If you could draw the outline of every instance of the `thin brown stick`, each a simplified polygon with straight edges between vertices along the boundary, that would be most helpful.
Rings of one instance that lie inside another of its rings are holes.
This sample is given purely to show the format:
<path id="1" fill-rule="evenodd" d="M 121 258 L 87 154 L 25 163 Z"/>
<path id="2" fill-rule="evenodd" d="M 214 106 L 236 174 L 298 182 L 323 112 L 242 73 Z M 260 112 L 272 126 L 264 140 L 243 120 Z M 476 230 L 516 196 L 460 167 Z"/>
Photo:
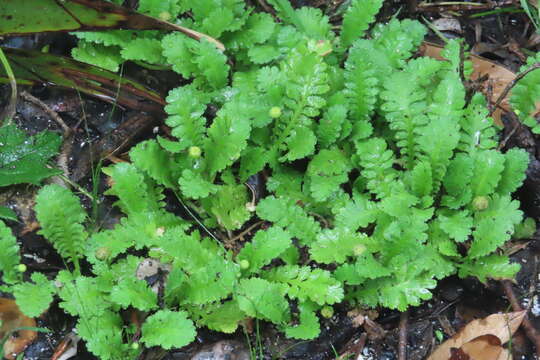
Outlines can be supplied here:
<path id="1" fill-rule="evenodd" d="M 408 310 L 400 314 L 399 331 L 398 354 L 398 360 L 406 360 L 407 358 L 407 329 L 408 317 L 409 313 Z"/>
<path id="2" fill-rule="evenodd" d="M 228 242 L 232 243 L 242 238 L 250 232 L 264 223 L 265 222 L 261 220 L 253 224 L 245 230 L 240 233 L 237 235 L 229 239 Z"/>
<path id="3" fill-rule="evenodd" d="M 37 106 L 41 109 L 55 121 L 59 124 L 63 131 L 64 138 L 68 138 L 72 131 L 70 127 L 66 125 L 62 118 L 58 114 L 58 113 L 53 110 L 47 105 L 43 102 L 37 98 L 25 91 L 22 91 L 20 95 L 25 100 Z"/>
<path id="4" fill-rule="evenodd" d="M 499 107 L 501 103 L 506 97 L 510 91 L 517 83 L 520 80 L 528 74 L 533 71 L 539 68 L 540 68 L 540 63 L 536 63 L 531 66 L 531 67 L 524 71 L 516 75 L 516 77 L 509 83 L 507 85 L 503 91 L 499 96 L 494 104 L 492 109 L 490 111 L 488 116 L 491 116 L 495 110 Z"/>
<path id="5" fill-rule="evenodd" d="M 536 353 L 540 358 L 540 335 L 536 329 L 529 320 L 526 314 L 521 324 L 527 336 L 534 345 L 536 349 Z M 511 281 L 507 280 L 503 280 L 501 283 L 506 296 L 508 299 L 513 310 L 517 312 L 523 310 L 513 290 Z"/>
<path id="6" fill-rule="evenodd" d="M 501 8 L 510 6 L 514 5 L 512 0 L 503 0 L 505 1 L 486 3 L 479 3 L 481 2 L 470 3 L 458 1 L 452 1 L 430 2 L 424 1 L 418 4 L 416 8 L 418 12 L 427 12 L 436 13 L 453 11 L 454 12 L 468 12 L 481 11 L 492 10 L 496 8 Z"/>

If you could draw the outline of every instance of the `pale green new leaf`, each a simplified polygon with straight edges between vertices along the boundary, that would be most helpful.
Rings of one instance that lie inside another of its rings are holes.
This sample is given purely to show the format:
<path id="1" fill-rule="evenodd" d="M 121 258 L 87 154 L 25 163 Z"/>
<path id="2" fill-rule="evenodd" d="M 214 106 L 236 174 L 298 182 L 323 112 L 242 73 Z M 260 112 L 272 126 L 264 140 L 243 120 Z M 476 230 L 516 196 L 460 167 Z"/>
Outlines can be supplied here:
<path id="1" fill-rule="evenodd" d="M 251 199 L 248 196 L 248 191 L 245 185 L 224 185 L 218 186 L 213 195 L 206 198 L 201 199 L 201 202 L 206 211 L 213 215 L 217 221 L 219 225 L 229 230 L 234 230 L 242 227 L 243 224 L 252 216 L 246 206 Z"/>

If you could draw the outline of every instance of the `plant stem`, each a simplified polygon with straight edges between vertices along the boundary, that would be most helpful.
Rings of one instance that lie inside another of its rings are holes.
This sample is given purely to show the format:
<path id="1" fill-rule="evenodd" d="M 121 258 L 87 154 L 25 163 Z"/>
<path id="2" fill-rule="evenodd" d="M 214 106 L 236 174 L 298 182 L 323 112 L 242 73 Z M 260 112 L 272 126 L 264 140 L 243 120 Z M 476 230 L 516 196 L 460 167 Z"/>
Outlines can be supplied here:
<path id="1" fill-rule="evenodd" d="M 1 127 L 5 119 L 7 119 L 7 124 L 10 124 L 14 115 L 15 115 L 17 98 L 17 89 L 16 80 L 12 69 L 4 53 L 0 46 L 0 61 L 2 64 L 9 79 L 10 83 L 11 91 L 11 95 L 10 100 L 8 105 L 5 109 L 0 115 L 0 125 Z"/>

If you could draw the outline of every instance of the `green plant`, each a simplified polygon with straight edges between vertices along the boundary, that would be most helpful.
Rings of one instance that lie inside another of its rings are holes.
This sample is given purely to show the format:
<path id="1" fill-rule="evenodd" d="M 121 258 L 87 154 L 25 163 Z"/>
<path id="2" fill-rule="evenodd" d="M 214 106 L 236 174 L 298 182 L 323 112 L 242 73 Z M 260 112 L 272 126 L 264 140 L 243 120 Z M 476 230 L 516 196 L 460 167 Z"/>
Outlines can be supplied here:
<path id="1" fill-rule="evenodd" d="M 328 18 L 317 8 L 293 9 L 287 0 L 270 0 L 282 22 L 277 24 L 271 15 L 246 8 L 242 0 L 210 0 L 153 2 L 140 0 L 140 8 L 218 38 L 226 45 L 225 53 L 207 41 L 198 42 L 183 35 L 152 32 L 113 32 L 80 34 L 81 46 L 117 52 L 119 62 L 139 56 L 138 60 L 169 67 L 192 82 L 169 92 L 166 121 L 174 137 L 143 141 L 130 151 L 131 162 L 102 169 L 114 182 L 107 194 L 118 198 L 116 204 L 126 215 L 115 228 L 88 235 L 84 228 L 85 214 L 73 195 L 58 186 L 45 186 L 38 195 L 36 209 L 43 233 L 75 271 L 60 271 L 51 287 L 42 276 L 32 275 L 33 285 L 10 273 L 18 260 L 1 267 L 5 274 L 11 274 L 12 290 L 19 299 L 36 287 L 56 293 L 65 312 L 79 317 L 78 330 L 91 352 L 103 359 L 134 358 L 141 348 L 129 344 L 139 340 L 137 330 L 123 323 L 120 311 L 134 307 L 148 316 L 142 325 L 140 342 L 148 346 L 181 347 L 194 339 L 196 326 L 231 333 L 247 318 L 272 322 L 289 337 L 309 340 L 320 334 L 319 315 L 332 316 L 332 305 L 343 301 L 366 306 L 381 306 L 402 310 L 428 299 L 438 280 L 456 273 L 462 277 L 475 276 L 482 280 L 512 278 L 518 269 L 500 249 L 523 218 L 518 203 L 509 196 L 524 180 L 529 155 L 515 148 L 503 154 L 496 149 L 497 135 L 481 93 L 468 97 L 460 75 L 460 41 L 450 40 L 443 53 L 445 61 L 413 56 L 426 31 L 418 21 L 392 19 L 385 25 L 376 25 L 366 39 L 362 38 L 383 1 L 379 0 L 353 0 L 344 17 L 341 35 L 333 33 Z M 164 275 L 154 289 L 136 272 L 149 256 Z M 190 215 L 182 218 L 164 210 L 164 190 L 173 191 Z M 235 235 L 250 226 L 254 235 L 243 245 L 235 242 Z M 30 313 L 43 312 L 50 297 L 42 296 Z M 253 189 L 251 182 L 259 173 L 266 190 Z M 91 265 L 90 272 L 81 272 L 78 264 L 84 256 Z M 1 239 L 12 247 L 14 239 L 5 233 Z M 465 77 L 470 73 L 471 64 L 465 63 Z M 190 17 L 176 18 L 189 11 Z"/>

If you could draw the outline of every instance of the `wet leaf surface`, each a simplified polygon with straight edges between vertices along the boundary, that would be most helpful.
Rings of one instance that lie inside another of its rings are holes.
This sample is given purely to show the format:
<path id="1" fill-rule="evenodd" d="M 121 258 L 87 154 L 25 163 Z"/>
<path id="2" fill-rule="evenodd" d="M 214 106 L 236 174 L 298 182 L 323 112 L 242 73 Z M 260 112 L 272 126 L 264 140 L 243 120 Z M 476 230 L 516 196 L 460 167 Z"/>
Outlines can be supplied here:
<path id="1" fill-rule="evenodd" d="M 51 132 L 43 132 L 31 137 L 27 137 L 23 131 L 17 129 L 15 125 L 8 125 L 0 128 L 0 187 L 14 184 L 25 183 L 39 184 L 42 179 L 60 173 L 59 170 L 48 167 L 47 163 L 50 158 L 56 154 L 60 146 L 61 139 L 58 135 Z"/>

